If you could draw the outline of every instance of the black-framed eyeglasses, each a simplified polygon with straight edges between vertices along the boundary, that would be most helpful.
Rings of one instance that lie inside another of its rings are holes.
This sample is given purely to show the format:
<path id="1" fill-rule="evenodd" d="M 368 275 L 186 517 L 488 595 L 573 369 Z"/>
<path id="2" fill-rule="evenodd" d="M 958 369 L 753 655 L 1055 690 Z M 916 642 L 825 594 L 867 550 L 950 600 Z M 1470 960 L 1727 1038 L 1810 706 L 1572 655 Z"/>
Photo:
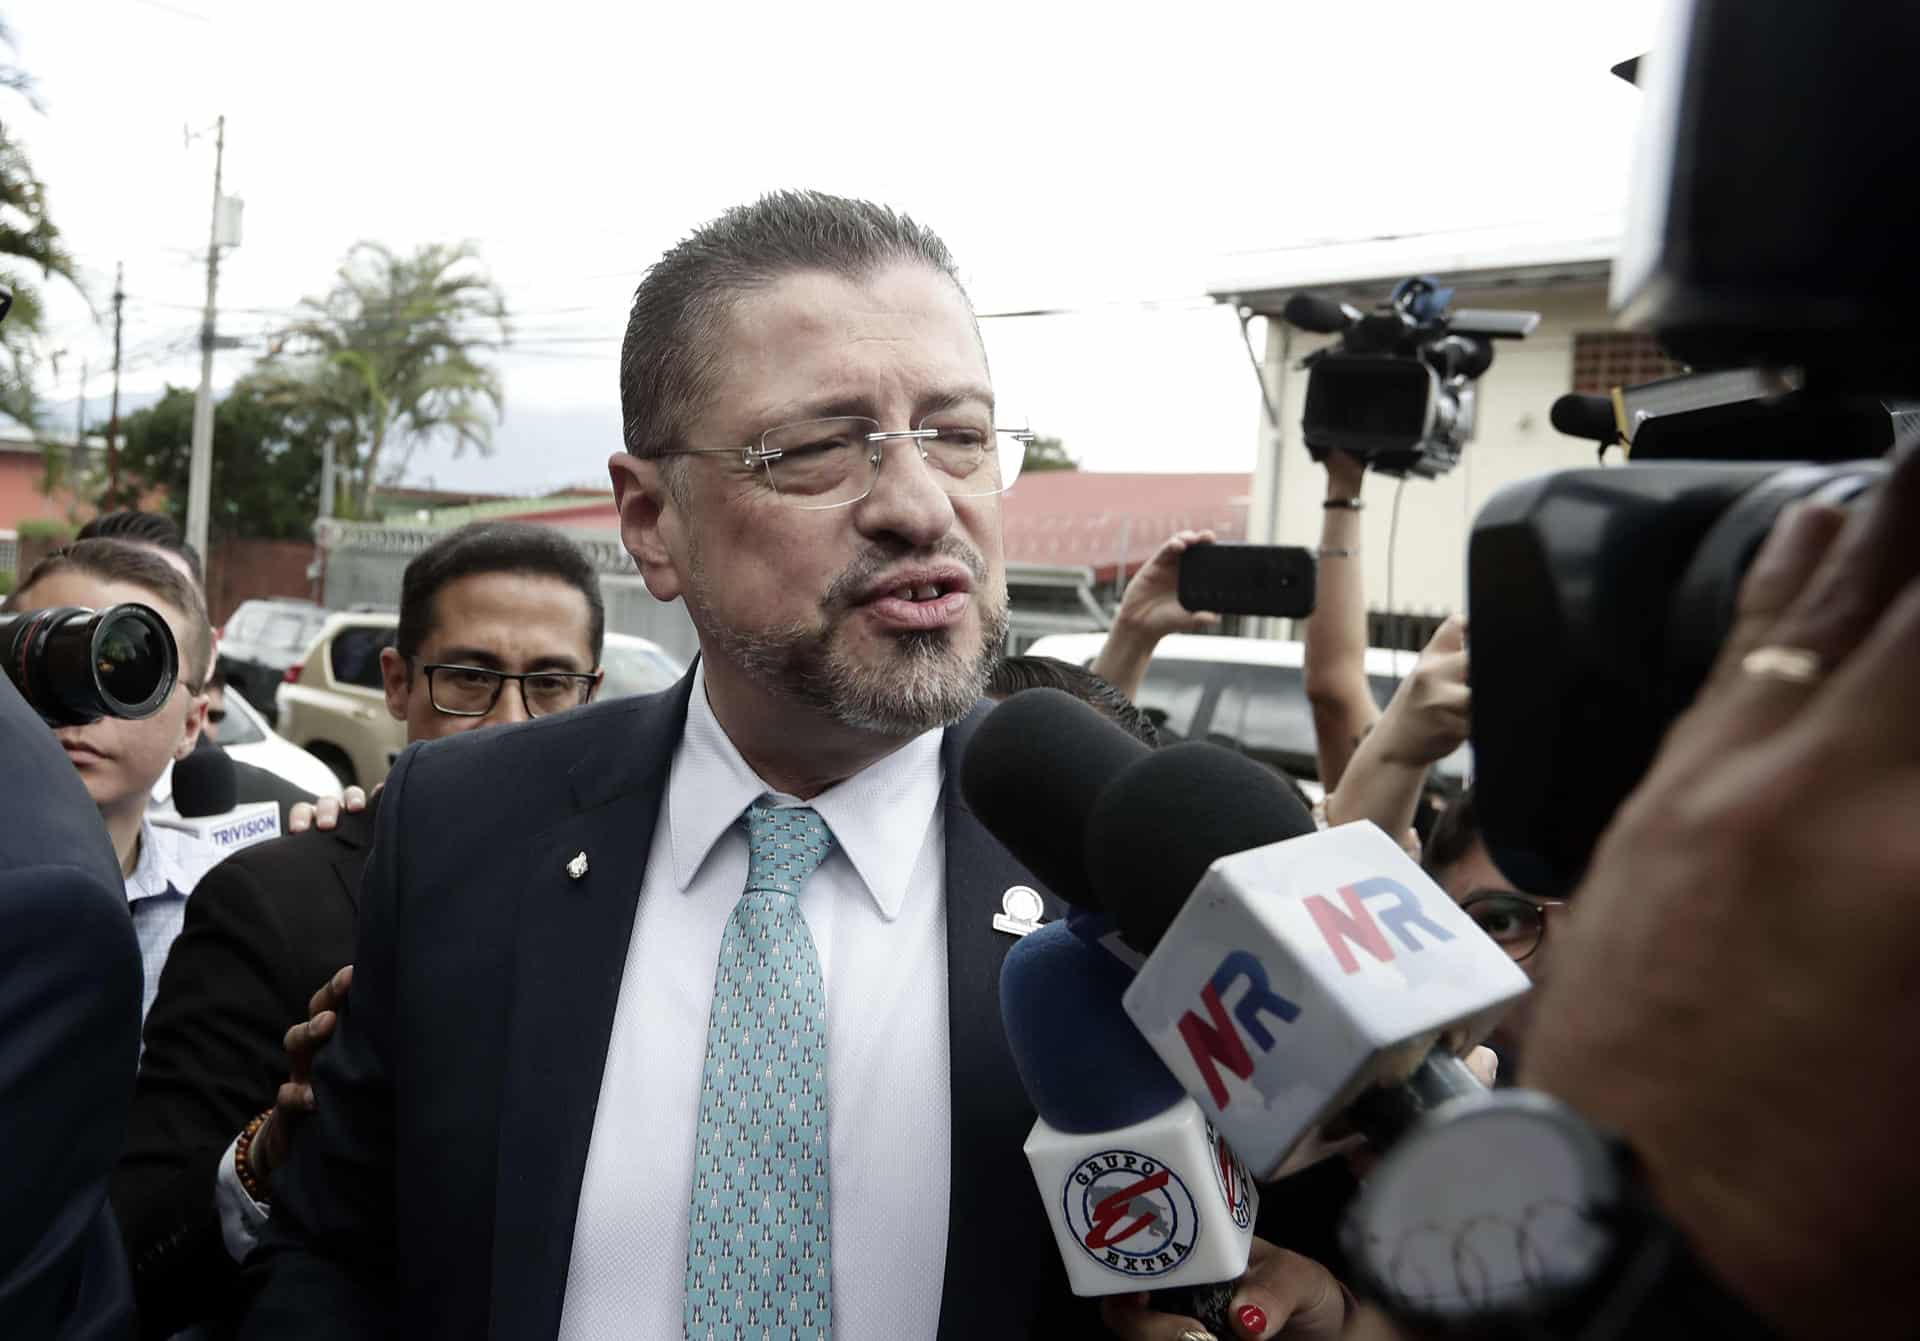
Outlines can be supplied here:
<path id="1" fill-rule="evenodd" d="M 887 440 L 911 440 L 938 482 L 950 497 L 975 497 L 1002 493 L 1017 480 L 1033 435 L 1029 430 L 995 427 L 986 416 L 971 417 L 962 411 L 929 415 L 911 430 L 884 431 L 872 418 L 849 416 L 809 420 L 768 429 L 756 442 L 734 448 L 691 448 L 662 451 L 655 456 L 730 455 L 738 457 L 743 468 L 763 477 L 782 503 L 803 510 L 822 510 L 851 505 L 869 496 L 877 480 Z"/>
<path id="2" fill-rule="evenodd" d="M 442 714 L 463 717 L 483 717 L 492 712 L 507 681 L 517 681 L 527 716 L 535 719 L 587 704 L 602 678 L 602 672 L 585 673 L 550 671 L 514 673 L 457 664 L 438 663 L 425 665 L 431 706 Z"/>
<path id="3" fill-rule="evenodd" d="M 1548 910 L 1565 907 L 1565 900 L 1538 898 L 1511 891 L 1488 890 L 1470 894 L 1460 905 L 1463 911 L 1516 962 L 1524 961 L 1536 951 L 1544 937 Z"/>

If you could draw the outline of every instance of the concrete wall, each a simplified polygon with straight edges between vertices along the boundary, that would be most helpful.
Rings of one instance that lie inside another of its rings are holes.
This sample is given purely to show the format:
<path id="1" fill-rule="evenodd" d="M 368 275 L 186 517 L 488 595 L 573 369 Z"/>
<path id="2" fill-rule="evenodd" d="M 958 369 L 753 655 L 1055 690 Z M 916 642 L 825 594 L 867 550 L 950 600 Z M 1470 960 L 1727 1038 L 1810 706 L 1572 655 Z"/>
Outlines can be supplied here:
<path id="1" fill-rule="evenodd" d="M 1432 616 L 1464 607 L 1466 546 L 1473 515 L 1501 485 L 1543 472 L 1595 464 L 1595 448 L 1555 433 L 1547 419 L 1553 400 L 1570 390 L 1574 333 L 1611 328 L 1602 282 L 1547 289 L 1497 288 L 1457 292 L 1456 306 L 1537 310 L 1543 321 L 1526 341 L 1496 341 L 1494 365 L 1479 382 L 1479 427 L 1457 467 L 1437 480 L 1409 479 L 1403 487 L 1391 603 L 1398 610 Z M 1264 366 L 1270 396 L 1279 403 L 1281 423 L 1276 433 L 1256 405 L 1259 451 L 1248 537 L 1274 543 L 1315 546 L 1320 532 L 1326 475 L 1304 447 L 1299 426 L 1308 375 L 1293 365 L 1327 340 L 1285 328 L 1270 320 Z M 1364 487 L 1363 556 L 1369 609 L 1388 609 L 1388 544 L 1396 480 L 1369 474 Z"/>

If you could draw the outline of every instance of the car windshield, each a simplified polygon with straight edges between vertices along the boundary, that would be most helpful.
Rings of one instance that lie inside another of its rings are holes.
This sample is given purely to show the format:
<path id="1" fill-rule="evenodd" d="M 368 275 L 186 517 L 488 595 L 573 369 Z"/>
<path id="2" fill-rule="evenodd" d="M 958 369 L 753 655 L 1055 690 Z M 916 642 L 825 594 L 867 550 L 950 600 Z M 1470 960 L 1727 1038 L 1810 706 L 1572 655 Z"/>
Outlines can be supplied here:
<path id="1" fill-rule="evenodd" d="M 270 616 L 256 641 L 278 650 L 291 651 L 302 651 L 311 639 L 314 624 L 305 617 L 295 612 L 277 612 Z"/>
<path id="2" fill-rule="evenodd" d="M 217 728 L 216 742 L 223 747 L 253 744 L 265 740 L 265 733 L 261 724 L 245 701 L 237 692 L 230 689 L 222 696 L 226 715 Z"/>
<path id="3" fill-rule="evenodd" d="M 602 664 L 606 676 L 595 699 L 605 700 L 657 692 L 674 684 L 684 670 L 662 652 L 650 647 L 609 641 L 604 647 Z"/>

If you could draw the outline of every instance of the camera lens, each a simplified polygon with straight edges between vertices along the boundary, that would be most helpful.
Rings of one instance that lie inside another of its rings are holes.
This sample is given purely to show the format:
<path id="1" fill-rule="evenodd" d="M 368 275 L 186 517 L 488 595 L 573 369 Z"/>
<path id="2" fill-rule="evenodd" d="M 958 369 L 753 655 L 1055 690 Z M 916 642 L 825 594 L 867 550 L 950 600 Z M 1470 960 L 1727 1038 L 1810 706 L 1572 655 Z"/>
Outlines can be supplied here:
<path id="1" fill-rule="evenodd" d="M 123 708 L 151 703 L 155 710 L 173 681 L 171 640 L 166 629 L 144 607 L 122 606 L 103 611 L 93 622 L 96 626 L 92 641 L 94 675 L 101 692 L 110 703 Z M 133 715 L 122 711 L 113 715 Z"/>
<path id="2" fill-rule="evenodd" d="M 0 621 L 0 647 L 8 674 L 29 704 L 51 725 L 79 725 L 104 717 L 138 719 L 154 715 L 170 696 L 178 674 L 177 650 L 171 632 L 155 610 L 131 602 L 97 612 L 71 607 L 37 612 Z"/>

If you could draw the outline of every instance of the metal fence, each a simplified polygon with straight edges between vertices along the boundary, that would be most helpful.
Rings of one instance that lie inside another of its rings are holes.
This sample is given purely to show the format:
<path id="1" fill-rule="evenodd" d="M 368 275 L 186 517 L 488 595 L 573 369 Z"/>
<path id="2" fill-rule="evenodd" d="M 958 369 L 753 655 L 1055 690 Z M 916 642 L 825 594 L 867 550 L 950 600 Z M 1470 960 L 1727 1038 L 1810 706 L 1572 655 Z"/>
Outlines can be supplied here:
<path id="1" fill-rule="evenodd" d="M 316 541 L 326 556 L 322 602 L 330 609 L 347 609 L 359 605 L 394 607 L 398 602 L 404 566 L 416 555 L 448 533 L 445 529 L 327 520 L 316 526 Z M 681 661 L 690 661 L 697 650 L 695 631 L 683 604 L 659 602 L 647 592 L 629 556 L 617 542 L 603 538 L 571 536 L 599 573 L 608 630 L 649 638 Z"/>

